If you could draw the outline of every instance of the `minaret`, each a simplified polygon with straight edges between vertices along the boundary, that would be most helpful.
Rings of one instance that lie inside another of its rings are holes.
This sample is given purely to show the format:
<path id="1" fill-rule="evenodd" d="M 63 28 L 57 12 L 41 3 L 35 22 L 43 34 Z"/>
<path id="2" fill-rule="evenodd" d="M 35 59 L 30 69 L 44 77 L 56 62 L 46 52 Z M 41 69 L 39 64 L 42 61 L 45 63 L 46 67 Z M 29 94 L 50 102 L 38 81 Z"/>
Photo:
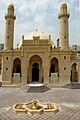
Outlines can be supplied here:
<path id="1" fill-rule="evenodd" d="M 14 35 L 14 21 L 16 18 L 14 14 L 14 5 L 11 3 L 8 7 L 7 14 L 5 15 L 6 23 L 5 37 L 4 51 L 5 50 L 9 50 L 13 49 L 13 45 Z"/>
<path id="2" fill-rule="evenodd" d="M 60 29 L 59 33 L 60 39 L 59 37 L 60 41 L 60 48 L 64 50 L 68 50 L 69 48 L 69 37 L 68 24 L 68 19 L 70 15 L 68 14 L 67 9 L 67 4 L 66 3 L 62 3 L 60 7 L 60 12 L 58 16 L 60 24 Z"/>

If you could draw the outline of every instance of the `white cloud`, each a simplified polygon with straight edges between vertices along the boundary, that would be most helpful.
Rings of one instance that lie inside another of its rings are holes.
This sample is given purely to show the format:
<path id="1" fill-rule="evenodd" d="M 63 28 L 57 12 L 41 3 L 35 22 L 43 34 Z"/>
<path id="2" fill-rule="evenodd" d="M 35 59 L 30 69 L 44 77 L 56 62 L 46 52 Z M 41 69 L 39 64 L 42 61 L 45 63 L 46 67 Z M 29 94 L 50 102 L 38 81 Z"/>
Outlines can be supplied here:
<path id="1" fill-rule="evenodd" d="M 36 15 L 35 16 L 35 20 L 34 18 L 35 23 L 39 25 L 43 23 L 44 23 L 45 19 L 45 14 L 39 14 L 41 15 L 38 14 Z"/>
<path id="2" fill-rule="evenodd" d="M 46 32 L 50 34 L 53 34 L 53 38 L 56 39 L 58 35 L 58 30 L 59 28 L 57 24 L 58 24 L 57 19 L 57 14 L 59 11 L 59 7 L 62 0 L 4 0 L 0 0 L 1 7 L 0 18 L 0 40 L 3 41 L 4 37 L 4 33 L 5 29 L 3 28 L 5 28 L 4 19 L 5 13 L 7 9 L 7 6 L 10 2 L 11 1 L 14 3 L 16 13 L 17 21 L 16 19 L 16 24 L 15 39 L 17 39 L 16 42 L 20 42 L 19 41 L 22 35 L 34 30 L 34 29 L 38 28 L 40 30 L 44 32 Z M 71 11 L 69 12 L 73 15 L 71 16 L 76 16 L 76 14 L 79 10 L 80 13 L 80 6 L 79 6 L 77 1 L 79 0 L 66 0 L 68 3 L 68 9 L 70 8 Z M 72 19 L 71 18 L 70 16 L 71 22 L 70 21 L 71 32 L 74 28 L 78 30 L 75 30 L 75 36 L 78 36 L 80 39 L 79 35 L 80 37 L 79 30 L 80 30 L 79 25 L 80 25 L 79 20 L 78 18 Z M 73 34 L 71 34 L 71 38 L 73 39 L 74 34 L 73 32 L 72 32 Z M 75 13 L 72 11 L 75 6 Z"/>
<path id="3" fill-rule="evenodd" d="M 77 12 L 80 12 L 80 6 L 78 7 L 75 8 L 75 9 Z M 80 14 L 80 13 L 79 13 L 79 14 Z"/>
<path id="4" fill-rule="evenodd" d="M 40 9 L 42 9 L 46 7 L 50 1 L 51 0 L 26 0 L 28 1 L 24 0 L 23 2 L 19 2 L 20 4 L 19 3 L 19 8 L 17 7 L 18 10 L 23 14 L 27 14 L 31 12 L 32 12 L 34 15 L 36 11 Z"/>

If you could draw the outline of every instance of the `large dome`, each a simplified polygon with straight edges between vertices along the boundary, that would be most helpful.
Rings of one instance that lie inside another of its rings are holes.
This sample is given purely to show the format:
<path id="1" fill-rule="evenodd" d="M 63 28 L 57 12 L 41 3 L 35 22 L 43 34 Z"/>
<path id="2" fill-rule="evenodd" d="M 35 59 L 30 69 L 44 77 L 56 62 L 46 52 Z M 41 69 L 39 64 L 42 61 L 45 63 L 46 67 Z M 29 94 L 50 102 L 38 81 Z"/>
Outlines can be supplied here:
<path id="1" fill-rule="evenodd" d="M 43 40 L 48 39 L 49 39 L 49 35 L 45 34 L 46 33 L 41 32 L 36 29 L 36 31 L 28 33 L 25 37 L 24 35 L 24 40 L 33 40 L 33 37 L 38 37 Z"/>

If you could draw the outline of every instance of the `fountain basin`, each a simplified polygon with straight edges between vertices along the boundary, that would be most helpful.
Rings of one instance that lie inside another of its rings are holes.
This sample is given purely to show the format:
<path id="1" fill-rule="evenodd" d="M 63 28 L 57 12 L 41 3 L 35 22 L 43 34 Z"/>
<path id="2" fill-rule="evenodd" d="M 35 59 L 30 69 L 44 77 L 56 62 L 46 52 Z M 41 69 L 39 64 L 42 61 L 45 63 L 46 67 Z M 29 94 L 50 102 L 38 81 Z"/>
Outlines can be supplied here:
<path id="1" fill-rule="evenodd" d="M 26 107 L 28 113 L 33 114 L 43 114 L 44 112 L 44 108 L 42 104 L 39 104 L 41 103 L 37 100 L 33 100 L 33 101 L 27 104 Z"/>
<path id="2" fill-rule="evenodd" d="M 40 115 L 44 113 L 45 112 L 57 112 L 58 110 L 55 104 L 53 103 L 48 103 L 44 104 L 39 101 L 36 99 L 34 101 L 33 99 L 30 103 L 24 104 L 19 104 L 19 103 L 14 105 L 13 108 L 14 111 L 17 112 L 26 112 L 26 113 L 34 115 L 35 114 L 40 114 Z"/>
<path id="3" fill-rule="evenodd" d="M 13 107 L 13 110 L 16 112 L 26 112 L 26 108 L 24 104 L 17 103 L 17 105 L 16 103 Z"/>
<path id="4" fill-rule="evenodd" d="M 44 111 L 47 112 L 56 112 L 58 110 L 55 104 L 53 103 L 48 103 L 44 105 Z"/>

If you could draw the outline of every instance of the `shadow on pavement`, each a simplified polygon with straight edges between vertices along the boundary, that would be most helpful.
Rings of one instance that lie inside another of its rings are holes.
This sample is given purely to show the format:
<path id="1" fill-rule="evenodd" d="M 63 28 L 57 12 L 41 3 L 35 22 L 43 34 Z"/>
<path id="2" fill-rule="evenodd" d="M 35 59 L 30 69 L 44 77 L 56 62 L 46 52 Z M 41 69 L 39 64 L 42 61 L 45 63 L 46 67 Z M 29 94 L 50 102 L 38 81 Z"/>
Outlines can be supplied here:
<path id="1" fill-rule="evenodd" d="M 31 86 L 28 90 L 27 92 L 45 92 L 49 90 L 50 90 L 50 88 L 44 85 L 42 86 Z"/>
<path id="2" fill-rule="evenodd" d="M 80 89 L 80 83 L 72 83 L 68 84 L 62 87 L 65 87 L 63 88 L 74 89 Z"/>

